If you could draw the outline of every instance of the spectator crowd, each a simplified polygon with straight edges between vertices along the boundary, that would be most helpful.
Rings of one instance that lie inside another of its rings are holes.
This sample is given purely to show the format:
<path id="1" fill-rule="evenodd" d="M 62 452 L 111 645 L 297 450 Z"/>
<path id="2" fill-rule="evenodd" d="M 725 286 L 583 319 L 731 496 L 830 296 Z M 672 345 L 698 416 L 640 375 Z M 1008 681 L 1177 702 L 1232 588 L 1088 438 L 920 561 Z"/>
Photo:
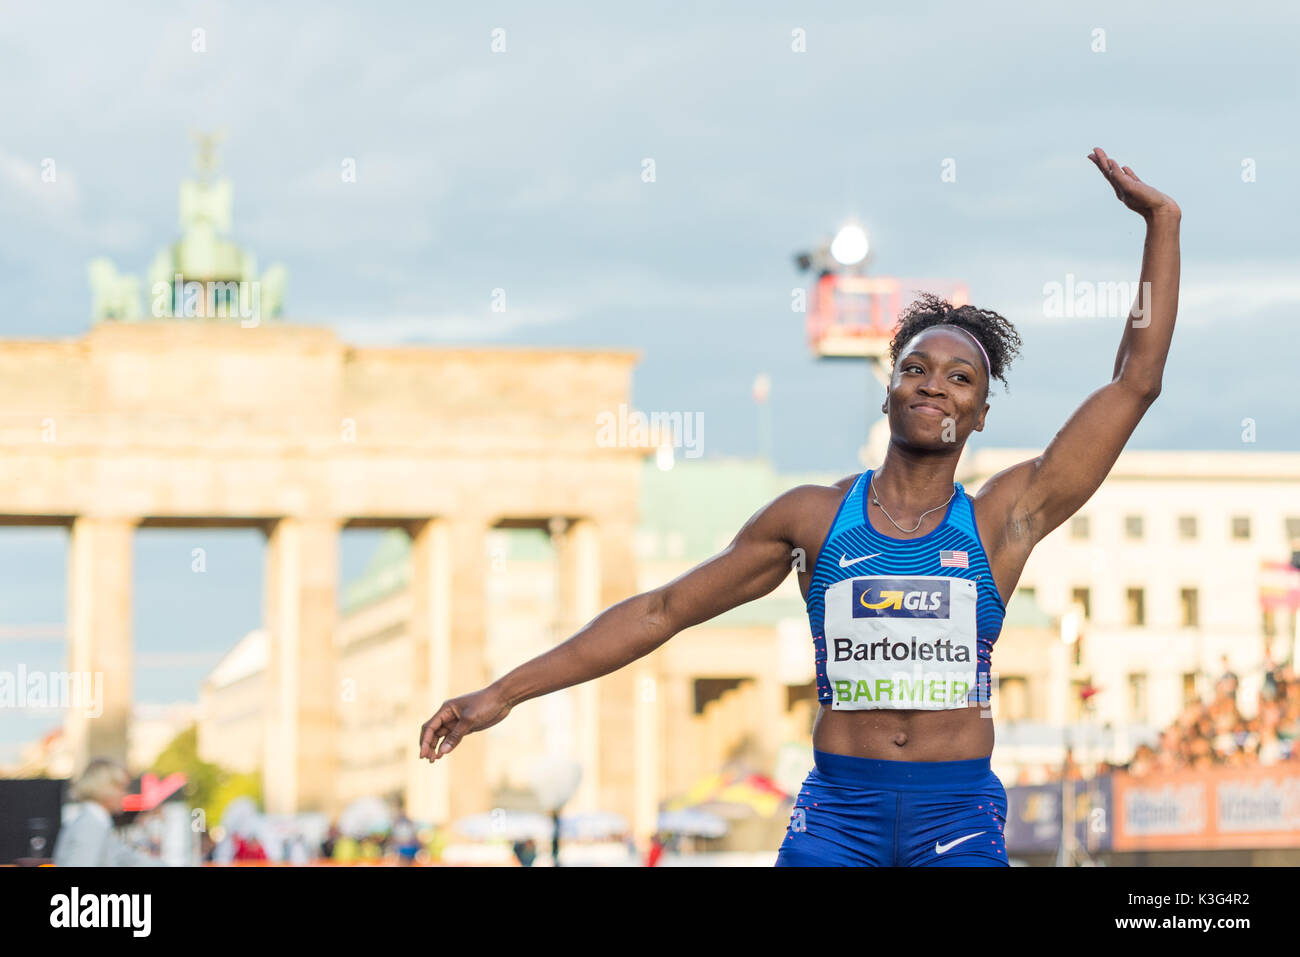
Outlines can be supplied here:
<path id="1" fill-rule="evenodd" d="M 359 837 L 344 833 L 337 824 L 331 825 L 327 835 L 318 847 L 313 847 L 301 834 L 293 834 L 268 846 L 255 834 L 228 833 L 215 842 L 204 834 L 203 861 L 213 863 L 246 863 L 264 861 L 269 863 L 320 864 L 392 863 L 402 865 L 437 863 L 447 842 L 445 830 L 433 827 L 421 829 L 407 817 L 400 815 L 390 826 Z"/>
<path id="2" fill-rule="evenodd" d="M 1238 676 L 1230 670 L 1224 655 L 1220 677 L 1215 681 L 1209 701 L 1202 698 L 1188 702 L 1175 721 L 1163 730 L 1154 744 L 1140 744 L 1127 764 L 1100 763 L 1088 774 L 1068 750 L 1063 767 L 1046 767 L 1046 780 L 1077 779 L 1121 770 L 1136 775 L 1217 768 L 1267 766 L 1290 761 L 1300 762 L 1300 682 L 1291 663 L 1276 665 L 1269 657 L 1265 660 L 1263 680 L 1249 717 L 1240 709 Z M 1025 774 L 1019 783 L 1029 783 Z"/>

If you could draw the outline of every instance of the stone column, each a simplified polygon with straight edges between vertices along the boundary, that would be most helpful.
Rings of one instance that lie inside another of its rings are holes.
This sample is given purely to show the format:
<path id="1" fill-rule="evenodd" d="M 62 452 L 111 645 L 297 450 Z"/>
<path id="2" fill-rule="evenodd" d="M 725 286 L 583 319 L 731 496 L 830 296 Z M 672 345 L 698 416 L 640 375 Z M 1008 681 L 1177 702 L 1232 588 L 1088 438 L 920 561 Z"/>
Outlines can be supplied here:
<path id="1" fill-rule="evenodd" d="M 266 678 L 266 714 L 262 772 L 265 808 L 272 813 L 291 813 L 304 810 L 333 812 L 338 740 L 336 715 L 339 699 L 335 645 L 339 564 L 339 521 L 329 518 L 286 517 L 277 521 L 268 536 L 264 601 L 269 650 Z"/>
<path id="2" fill-rule="evenodd" d="M 443 824 L 489 810 L 491 792 L 486 776 L 487 732 L 477 732 L 465 738 L 452 754 L 432 764 L 419 758 L 419 734 L 422 726 L 445 700 L 481 689 L 491 681 L 486 660 L 486 520 L 475 515 L 426 520 L 412 532 L 411 608 L 410 631 L 415 673 L 408 719 L 410 743 L 406 794 L 410 816 Z"/>
<path id="3" fill-rule="evenodd" d="M 556 546 L 557 577 L 559 581 L 558 642 L 566 641 L 601 612 L 601 575 L 599 542 L 596 526 L 589 520 L 570 521 L 558 517 L 551 522 L 552 539 Z M 597 682 L 585 682 L 570 689 L 575 703 L 575 724 L 577 737 L 574 756 L 582 768 L 582 778 L 578 789 L 566 807 L 568 813 L 600 810 L 600 725 L 598 711 Z"/>
<path id="4" fill-rule="evenodd" d="M 111 757 L 125 763 L 128 756 L 128 732 L 132 700 L 133 673 L 132 610 L 132 540 L 136 519 L 81 516 L 73 520 L 70 537 L 68 575 L 69 603 L 69 690 L 73 697 L 67 703 L 65 729 L 76 773 L 93 757 Z"/>
<path id="5" fill-rule="evenodd" d="M 599 759 L 599 807 L 626 815 L 631 824 L 637 840 L 646 841 L 656 828 L 661 786 L 661 748 L 659 669 L 661 649 L 595 681 L 599 736 L 597 747 Z M 635 523 L 621 517 L 595 521 L 600 561 L 600 608 L 606 608 L 636 594 Z"/>

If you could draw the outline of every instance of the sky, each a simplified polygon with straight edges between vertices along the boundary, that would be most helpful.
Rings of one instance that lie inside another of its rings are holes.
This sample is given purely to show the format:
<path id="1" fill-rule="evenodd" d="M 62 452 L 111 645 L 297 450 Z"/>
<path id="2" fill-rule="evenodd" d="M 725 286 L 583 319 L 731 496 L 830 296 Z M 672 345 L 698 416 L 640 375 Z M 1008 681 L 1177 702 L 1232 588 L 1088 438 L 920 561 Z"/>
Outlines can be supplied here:
<path id="1" fill-rule="evenodd" d="M 1120 204 L 1086 154 L 1097 145 L 1178 201 L 1183 211 L 1181 309 L 1160 397 L 1129 441 L 1129 449 L 1297 450 L 1300 398 L 1286 370 L 1300 309 L 1299 8 L 1290 3 L 1170 4 L 907 3 L 531 4 L 137 3 L 126 13 L 93 3 L 47 3 L 9 6 L 0 25 L 0 338 L 77 338 L 92 322 L 86 264 L 99 255 L 143 276 L 157 248 L 177 238 L 177 183 L 192 173 L 194 131 L 222 131 L 221 172 L 234 182 L 234 240 L 287 269 L 286 319 L 331 326 L 348 342 L 628 347 L 641 352 L 632 395 L 637 408 L 703 415 L 705 457 L 755 456 L 761 439 L 750 387 L 760 371 L 771 375 L 772 455 L 778 469 L 850 472 L 883 393 L 860 362 L 821 363 L 810 355 L 791 291 L 806 283 L 792 259 L 855 217 L 872 237 L 872 273 L 963 280 L 974 302 L 1015 322 L 1024 344 L 973 446 L 1043 448 L 1086 395 L 1110 380 L 1123 317 L 1051 318 L 1044 306 L 1048 283 L 1136 281 L 1143 243 L 1143 220 Z M 195 700 L 202 675 L 260 618 L 262 541 L 254 532 L 147 530 L 136 538 L 136 701 Z M 0 529 L 0 669 L 65 667 L 66 533 L 56 529 Z M 0 728 L 0 762 L 51 721 L 50 716 L 9 714 Z M 344 577 L 362 567 L 375 538 L 359 531 L 344 540 Z M 190 574 L 190 548 L 207 548 L 209 574 Z M 1242 419 L 1255 420 L 1255 443 L 1242 443 Z"/>

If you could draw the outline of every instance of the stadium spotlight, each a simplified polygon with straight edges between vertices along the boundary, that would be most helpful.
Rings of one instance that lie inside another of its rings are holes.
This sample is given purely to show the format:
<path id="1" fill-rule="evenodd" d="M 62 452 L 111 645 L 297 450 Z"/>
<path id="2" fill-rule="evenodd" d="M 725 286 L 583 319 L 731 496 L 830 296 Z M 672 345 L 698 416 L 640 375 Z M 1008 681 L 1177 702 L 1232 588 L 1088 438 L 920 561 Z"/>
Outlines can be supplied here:
<path id="1" fill-rule="evenodd" d="M 841 228 L 831 243 L 830 252 L 835 261 L 844 266 L 852 266 L 857 264 L 867 257 L 869 249 L 868 239 L 864 229 L 855 223 L 850 223 Z"/>

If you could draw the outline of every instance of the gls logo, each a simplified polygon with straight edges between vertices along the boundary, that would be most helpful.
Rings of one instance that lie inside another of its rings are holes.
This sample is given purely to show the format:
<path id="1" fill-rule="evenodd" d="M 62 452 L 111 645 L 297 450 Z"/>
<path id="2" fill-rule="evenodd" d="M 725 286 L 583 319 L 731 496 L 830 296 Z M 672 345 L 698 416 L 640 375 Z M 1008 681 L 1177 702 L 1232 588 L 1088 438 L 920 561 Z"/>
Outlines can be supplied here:
<path id="1" fill-rule="evenodd" d="M 852 581 L 852 612 L 854 618 L 875 618 L 879 617 L 902 618 L 945 619 L 950 617 L 950 582 L 907 578 L 865 578 Z"/>

